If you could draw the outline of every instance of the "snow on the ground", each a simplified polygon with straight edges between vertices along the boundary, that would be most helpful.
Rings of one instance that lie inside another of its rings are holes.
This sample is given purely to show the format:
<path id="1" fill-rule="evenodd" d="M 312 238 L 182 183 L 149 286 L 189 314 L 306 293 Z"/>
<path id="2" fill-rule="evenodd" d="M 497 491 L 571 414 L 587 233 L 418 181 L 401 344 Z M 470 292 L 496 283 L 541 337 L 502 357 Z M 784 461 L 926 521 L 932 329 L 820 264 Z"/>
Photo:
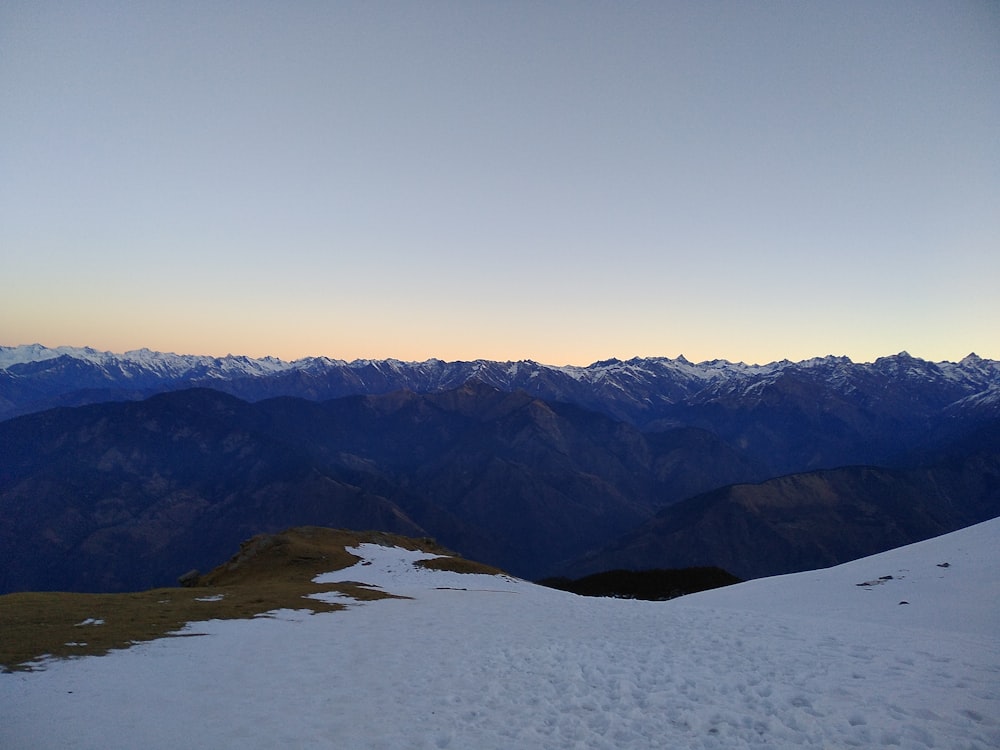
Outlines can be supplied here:
<path id="1" fill-rule="evenodd" d="M 215 621 L 187 626 L 187 637 L 164 639 L 107 655 L 49 663 L 43 672 L 0 674 L 0 748 L 254 748 L 293 747 L 380 748 L 746 748 L 805 747 L 1000 748 L 1000 523 L 998 519 L 951 535 L 827 570 L 763 580 L 663 603 L 583 598 L 505 577 L 434 572 L 412 567 L 423 554 L 364 545 L 357 552 L 366 561 L 321 579 L 363 581 L 412 599 L 381 600 L 322 615 L 288 609 L 249 621 Z"/>
<path id="2" fill-rule="evenodd" d="M 959 635 L 1000 636 L 1000 518 L 956 532 L 827 569 L 749 581 L 738 586 L 701 593 L 684 599 L 683 603 L 768 612 L 779 611 L 784 615 L 815 617 L 907 628 L 922 628 Z"/>

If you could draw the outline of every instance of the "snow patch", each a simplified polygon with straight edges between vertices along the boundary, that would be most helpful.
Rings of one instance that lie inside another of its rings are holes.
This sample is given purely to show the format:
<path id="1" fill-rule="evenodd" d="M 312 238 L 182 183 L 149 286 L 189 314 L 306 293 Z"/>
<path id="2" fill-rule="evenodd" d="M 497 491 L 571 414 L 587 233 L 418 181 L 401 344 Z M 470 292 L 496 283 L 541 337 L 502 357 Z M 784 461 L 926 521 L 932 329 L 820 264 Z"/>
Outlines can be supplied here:
<path id="1" fill-rule="evenodd" d="M 103 656 L 46 662 L 40 672 L 0 674 L 0 746 L 15 748 L 270 748 L 274 747 L 403 748 L 683 748 L 873 747 L 1000 747 L 1000 555 L 1000 518 L 951 535 L 834 568 L 756 581 L 665 602 L 583 598 L 504 576 L 467 575 L 425 569 L 414 563 L 434 555 L 372 545 L 357 547 L 362 563 L 315 578 L 320 582 L 362 581 L 411 598 L 379 600 L 332 613 L 280 610 L 252 620 L 202 622 L 187 626 L 181 634 L 204 637 L 161 639 Z"/>

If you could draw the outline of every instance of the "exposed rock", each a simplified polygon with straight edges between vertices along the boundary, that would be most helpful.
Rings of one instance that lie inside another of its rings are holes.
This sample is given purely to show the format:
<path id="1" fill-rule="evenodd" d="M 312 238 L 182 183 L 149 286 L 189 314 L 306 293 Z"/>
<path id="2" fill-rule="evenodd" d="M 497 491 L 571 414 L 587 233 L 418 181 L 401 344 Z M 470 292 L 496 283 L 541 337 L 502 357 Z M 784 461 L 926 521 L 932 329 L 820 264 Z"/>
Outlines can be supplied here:
<path id="1" fill-rule="evenodd" d="M 200 577 L 200 573 L 198 569 L 192 569 L 178 578 L 179 585 L 183 587 L 195 587 L 198 585 Z"/>

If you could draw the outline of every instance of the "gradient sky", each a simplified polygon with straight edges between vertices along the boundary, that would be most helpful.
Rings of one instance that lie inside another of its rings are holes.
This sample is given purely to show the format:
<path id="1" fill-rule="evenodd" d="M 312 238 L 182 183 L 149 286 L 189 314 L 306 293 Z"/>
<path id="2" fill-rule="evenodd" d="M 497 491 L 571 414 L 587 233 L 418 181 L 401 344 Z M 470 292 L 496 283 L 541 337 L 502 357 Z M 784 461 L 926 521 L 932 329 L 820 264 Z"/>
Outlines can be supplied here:
<path id="1" fill-rule="evenodd" d="M 663 356 L 757 362 L 836 354 L 864 361 L 903 350 L 931 360 L 957 360 L 972 351 L 1000 360 L 1000 2 L 170 2 L 57 2 L 4 0 L 0 16 L 0 344 L 88 345 L 117 352 L 143 347 L 181 353 L 405 359 L 532 359 L 551 364 L 585 364 L 608 357 Z"/>

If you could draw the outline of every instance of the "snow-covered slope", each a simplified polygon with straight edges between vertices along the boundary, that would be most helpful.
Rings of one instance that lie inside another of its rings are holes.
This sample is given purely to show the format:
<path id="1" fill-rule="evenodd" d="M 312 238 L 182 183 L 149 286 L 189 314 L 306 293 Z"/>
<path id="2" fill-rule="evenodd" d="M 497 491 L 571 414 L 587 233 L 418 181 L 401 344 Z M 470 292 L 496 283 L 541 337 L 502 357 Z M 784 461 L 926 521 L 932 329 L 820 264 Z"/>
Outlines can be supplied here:
<path id="1" fill-rule="evenodd" d="M 954 635 L 961 633 L 976 636 L 1000 636 L 1000 519 L 994 519 L 959 531 L 826 569 L 754 580 L 733 587 L 704 592 L 685 598 L 684 605 L 713 606 L 741 611 L 778 612 L 799 617 L 819 617 L 851 623 L 876 623 L 902 629 L 920 628 Z"/>
<path id="2" fill-rule="evenodd" d="M 7 748 L 271 748 L 275 747 L 406 748 L 728 748 L 816 747 L 993 748 L 1000 746 L 1000 518 L 950 535 L 826 570 L 763 580 L 667 602 L 586 599 L 503 576 L 464 575 L 413 568 L 414 560 L 431 555 L 367 545 L 358 549 L 365 562 L 322 579 L 362 581 L 411 598 L 383 600 L 324 615 L 289 610 L 248 621 L 214 621 L 189 625 L 183 638 L 164 639 L 100 657 L 50 663 L 42 672 L 0 674 L 0 746 Z"/>

